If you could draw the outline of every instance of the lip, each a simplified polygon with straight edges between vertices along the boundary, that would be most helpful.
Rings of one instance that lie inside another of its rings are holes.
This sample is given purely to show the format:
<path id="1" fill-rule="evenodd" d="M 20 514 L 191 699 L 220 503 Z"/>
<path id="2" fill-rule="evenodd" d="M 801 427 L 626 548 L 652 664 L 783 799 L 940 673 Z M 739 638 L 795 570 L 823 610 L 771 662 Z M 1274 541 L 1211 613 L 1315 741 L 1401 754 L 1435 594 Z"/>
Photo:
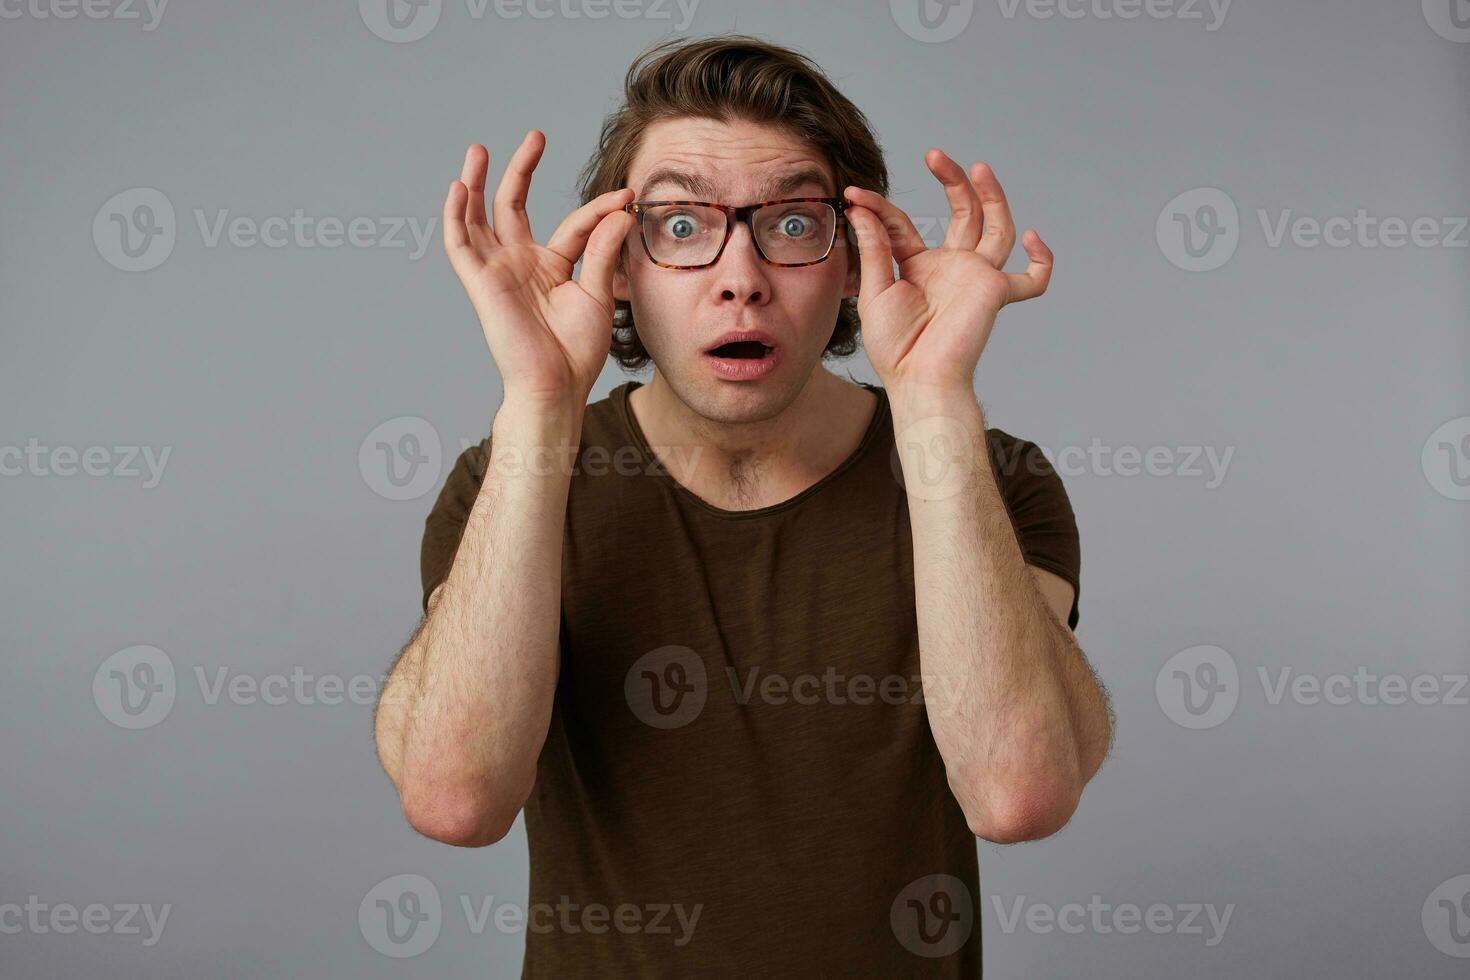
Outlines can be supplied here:
<path id="1" fill-rule="evenodd" d="M 756 341 L 768 347 L 774 348 L 778 346 L 776 340 L 767 332 L 760 330 L 737 330 L 722 334 L 704 348 L 704 352 L 708 353 L 714 349 L 729 343 L 743 341 Z"/>
<path id="2" fill-rule="evenodd" d="M 737 381 L 750 381 L 764 377 L 774 371 L 779 364 L 782 353 L 780 348 L 773 346 L 770 352 L 760 359 L 738 359 L 720 358 L 706 351 L 702 356 L 716 375 L 726 380 Z M 746 336 L 733 339 L 760 339 Z M 769 343 L 761 339 L 761 343 Z"/>

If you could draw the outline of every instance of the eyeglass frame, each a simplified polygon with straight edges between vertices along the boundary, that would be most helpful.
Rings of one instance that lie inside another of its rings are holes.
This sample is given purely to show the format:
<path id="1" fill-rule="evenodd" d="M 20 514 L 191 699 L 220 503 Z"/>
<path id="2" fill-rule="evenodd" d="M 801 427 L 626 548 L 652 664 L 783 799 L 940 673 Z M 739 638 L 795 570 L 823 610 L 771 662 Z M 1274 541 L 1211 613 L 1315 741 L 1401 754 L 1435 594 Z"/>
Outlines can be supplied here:
<path id="1" fill-rule="evenodd" d="M 655 265 L 665 269 L 686 270 L 705 268 L 715 264 L 722 255 L 732 236 L 737 223 L 744 222 L 751 232 L 752 242 L 759 258 L 768 265 L 785 268 L 807 267 L 826 261 L 836 243 L 838 230 L 846 225 L 845 211 L 849 204 L 842 198 L 814 197 L 795 197 L 765 201 L 744 206 L 734 206 L 705 201 L 679 200 L 635 200 L 625 205 L 622 210 L 635 215 L 638 222 L 639 236 L 648 259 Z M 648 208 L 668 205 L 708 207 L 723 212 L 726 216 L 725 236 L 714 257 L 707 262 L 695 265 L 677 265 L 661 262 L 653 257 L 644 232 L 644 216 Z M 752 221 L 753 214 L 759 209 L 775 205 L 794 203 L 823 203 L 833 207 L 835 213 L 832 238 L 823 257 L 808 262 L 794 263 L 775 262 L 766 256 L 761 246 Z"/>

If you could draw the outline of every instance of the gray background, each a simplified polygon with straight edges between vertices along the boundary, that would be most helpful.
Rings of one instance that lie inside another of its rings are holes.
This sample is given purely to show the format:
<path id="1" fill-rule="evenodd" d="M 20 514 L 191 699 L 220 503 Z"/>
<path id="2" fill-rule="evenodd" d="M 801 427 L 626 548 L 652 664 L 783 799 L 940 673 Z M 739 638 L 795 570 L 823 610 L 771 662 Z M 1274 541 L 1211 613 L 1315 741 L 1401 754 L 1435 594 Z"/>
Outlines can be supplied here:
<path id="1" fill-rule="evenodd" d="M 429 35 L 409 44 L 376 37 L 355 3 L 175 1 L 159 20 L 39 17 L 32 6 L 0 21 L 0 296 L 0 446 L 172 447 L 162 480 L 24 470 L 0 478 L 6 538 L 0 572 L 5 682 L 0 684 L 0 902 L 171 904 L 158 944 L 127 934 L 0 933 L 4 976 L 517 976 L 523 936 L 469 929 L 458 899 L 526 900 L 524 832 L 486 850 L 453 850 L 411 832 L 374 757 L 367 705 L 208 699 L 195 675 L 378 675 L 417 622 L 421 525 L 454 452 L 486 432 L 500 392 L 498 375 L 435 233 L 421 259 L 400 247 L 207 246 L 193 215 L 291 216 L 435 220 L 468 141 L 490 147 L 493 179 L 527 128 L 549 134 L 530 209 L 539 239 L 575 204 L 571 186 L 633 55 L 680 24 L 672 5 L 629 18 L 508 18 L 449 0 Z M 1469 416 L 1466 248 L 1270 245 L 1258 216 L 1445 218 L 1470 214 L 1470 45 L 1432 30 L 1436 2 L 1235 2 L 1214 31 L 1211 17 L 1042 17 L 989 0 L 951 10 L 964 29 L 942 43 L 910 37 L 888 4 L 703 2 L 684 34 L 749 31 L 809 52 L 872 119 L 888 152 L 896 202 L 919 218 L 947 213 L 921 158 L 927 146 L 995 166 L 1022 227 L 1038 227 L 1058 257 L 1049 295 L 1003 312 L 975 381 L 992 423 L 1047 447 L 1209 447 L 1234 454 L 1221 484 L 1186 474 L 1124 476 L 1097 466 L 1066 475 L 1085 554 L 1079 638 L 1116 701 L 1118 744 L 1069 827 L 1053 839 L 1003 849 L 980 843 L 987 975 L 997 977 L 1465 976 L 1470 962 L 1435 948 L 1432 892 L 1470 869 L 1470 710 L 1462 704 L 1272 703 L 1257 673 L 1465 675 L 1470 624 L 1470 508 L 1420 456 L 1440 424 Z M 1060 910 L 1093 899 L 1109 904 L 1234 906 L 1223 941 L 1184 932 L 1004 928 L 995 904 Z M 406 872 L 430 878 L 446 904 L 439 939 L 415 960 L 381 956 L 358 927 L 358 905 L 379 881 Z M 91 684 L 109 655 L 141 643 L 165 651 L 176 671 L 177 697 L 165 719 L 135 731 L 113 724 Z M 175 248 L 155 269 L 127 273 L 92 236 L 94 220 L 114 194 L 157 188 L 177 211 Z M 1236 253 L 1213 272 L 1179 269 L 1155 224 L 1178 193 L 1219 187 L 1240 210 Z M 1200 729 L 1172 720 L 1169 658 L 1203 644 L 1221 647 L 1239 669 L 1234 713 Z M 394 501 L 358 453 L 371 431 L 421 417 L 443 440 L 422 494 Z M 593 398 L 627 378 L 610 363 Z M 862 354 L 848 362 L 857 378 L 875 379 Z"/>

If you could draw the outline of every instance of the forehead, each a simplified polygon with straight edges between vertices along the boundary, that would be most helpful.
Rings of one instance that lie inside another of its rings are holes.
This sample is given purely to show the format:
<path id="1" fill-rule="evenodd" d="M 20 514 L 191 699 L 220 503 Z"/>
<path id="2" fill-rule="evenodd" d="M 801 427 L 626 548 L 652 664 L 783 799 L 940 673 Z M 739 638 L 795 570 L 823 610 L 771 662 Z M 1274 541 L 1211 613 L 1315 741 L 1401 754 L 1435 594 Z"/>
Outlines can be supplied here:
<path id="1" fill-rule="evenodd" d="M 835 193 L 832 169 L 821 154 L 781 127 L 738 120 L 727 122 L 696 118 L 663 119 L 648 126 L 629 169 L 628 183 L 641 198 L 657 187 L 660 193 L 686 191 L 726 203 L 745 203 L 780 195 L 810 194 L 823 197 Z M 675 174 L 685 175 L 686 181 L 672 179 Z"/>

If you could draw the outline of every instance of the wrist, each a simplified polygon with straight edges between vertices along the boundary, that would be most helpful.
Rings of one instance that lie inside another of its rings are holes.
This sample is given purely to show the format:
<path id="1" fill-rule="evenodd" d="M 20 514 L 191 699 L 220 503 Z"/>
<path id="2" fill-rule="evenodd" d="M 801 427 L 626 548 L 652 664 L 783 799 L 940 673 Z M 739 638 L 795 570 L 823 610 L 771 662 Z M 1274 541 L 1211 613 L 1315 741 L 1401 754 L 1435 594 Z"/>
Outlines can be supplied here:
<path id="1" fill-rule="evenodd" d="M 944 417 L 962 421 L 977 420 L 983 427 L 983 413 L 977 396 L 972 387 L 949 384 L 910 383 L 885 386 L 896 428 L 921 419 Z"/>
<path id="2" fill-rule="evenodd" d="M 525 395 L 507 390 L 494 418 L 494 427 L 513 427 L 518 431 L 536 434 L 556 434 L 570 430 L 579 430 L 586 407 L 586 396 L 573 392 L 557 395 Z"/>
<path id="3" fill-rule="evenodd" d="M 528 400 L 508 396 L 495 415 L 491 435 L 491 465 L 507 476 L 571 476 L 580 447 L 581 429 L 586 405 L 570 400 Z"/>

